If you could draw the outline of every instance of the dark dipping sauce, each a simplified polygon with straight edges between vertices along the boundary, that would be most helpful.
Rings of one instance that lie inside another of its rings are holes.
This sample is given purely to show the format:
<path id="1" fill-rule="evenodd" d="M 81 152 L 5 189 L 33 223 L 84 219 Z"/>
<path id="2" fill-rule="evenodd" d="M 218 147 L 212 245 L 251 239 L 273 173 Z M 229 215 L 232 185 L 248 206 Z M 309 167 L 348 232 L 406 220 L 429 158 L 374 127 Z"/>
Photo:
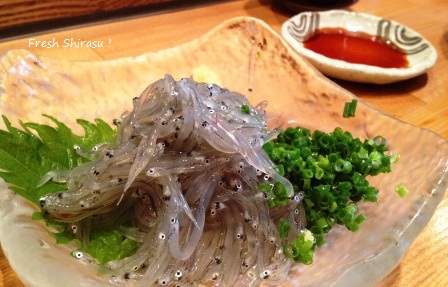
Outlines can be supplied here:
<path id="1" fill-rule="evenodd" d="M 323 55 L 327 57 L 352 63 L 363 64 L 385 68 L 405 68 L 410 65 L 405 54 L 397 49 L 393 43 L 387 43 L 377 36 L 370 35 L 363 32 L 353 32 L 340 28 L 323 28 L 316 31 L 314 35 L 303 43 L 304 47 L 315 52 Z"/>

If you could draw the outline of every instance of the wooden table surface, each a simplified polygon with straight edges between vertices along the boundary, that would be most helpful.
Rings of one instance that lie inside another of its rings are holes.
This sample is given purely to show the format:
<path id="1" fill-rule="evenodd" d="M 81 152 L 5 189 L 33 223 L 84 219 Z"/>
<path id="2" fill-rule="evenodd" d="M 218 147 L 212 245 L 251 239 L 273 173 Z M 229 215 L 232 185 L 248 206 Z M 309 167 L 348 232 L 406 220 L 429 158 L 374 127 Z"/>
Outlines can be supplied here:
<path id="1" fill-rule="evenodd" d="M 83 61 L 94 61 L 141 54 L 166 48 L 187 42 L 203 34 L 226 19 L 238 16 L 252 16 L 262 19 L 279 32 L 282 23 L 295 13 L 286 10 L 278 3 L 266 0 L 250 0 L 246 1 L 215 1 L 205 5 L 178 8 L 173 10 L 142 13 L 136 16 L 105 21 L 81 26 L 49 31 L 36 35 L 29 35 L 0 42 L 0 53 L 10 49 L 27 49 L 37 54 L 56 58 Z M 335 81 L 343 87 L 385 112 L 406 122 L 429 129 L 448 139 L 448 23 L 447 18 L 448 0 L 403 0 L 399 1 L 381 0 L 361 0 L 347 9 L 355 11 L 369 13 L 400 22 L 418 32 L 434 45 L 438 53 L 438 59 L 436 65 L 424 75 L 403 82 L 381 86 Z M 429 224 L 409 249 L 396 269 L 375 286 L 377 287 L 442 286 L 448 286 L 448 196 L 446 195 Z M 23 286 L 10 268 L 4 255 L 0 251 L 0 286 Z M 74 41 L 104 41 L 104 48 L 63 48 L 61 42 L 72 37 Z M 36 47 L 37 41 L 48 41 L 54 39 L 60 43 L 59 47 L 48 48 Z"/>

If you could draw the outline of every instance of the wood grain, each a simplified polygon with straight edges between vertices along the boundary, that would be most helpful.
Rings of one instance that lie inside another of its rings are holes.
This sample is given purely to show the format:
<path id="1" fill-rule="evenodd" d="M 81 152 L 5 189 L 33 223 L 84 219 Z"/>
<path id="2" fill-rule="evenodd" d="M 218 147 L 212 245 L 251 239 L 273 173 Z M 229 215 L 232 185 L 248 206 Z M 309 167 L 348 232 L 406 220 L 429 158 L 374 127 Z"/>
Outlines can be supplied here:
<path id="1" fill-rule="evenodd" d="M 202 35 L 226 19 L 238 16 L 252 16 L 262 19 L 278 32 L 283 22 L 294 14 L 275 2 L 267 0 L 248 0 L 246 1 L 232 1 L 184 10 L 168 11 L 156 14 L 146 15 L 110 22 L 49 32 L 0 43 L 0 53 L 9 49 L 27 49 L 34 53 L 55 58 L 79 61 L 97 61 L 137 55 L 166 48 L 184 43 Z M 382 86 L 359 84 L 335 80 L 340 85 L 381 110 L 408 123 L 425 128 L 437 133 L 447 140 L 448 136 L 448 83 L 447 78 L 448 56 L 448 26 L 446 20 L 446 11 L 448 11 L 448 0 L 429 0 L 425 1 L 411 0 L 396 1 L 382 0 L 359 1 L 349 8 L 354 11 L 369 13 L 399 22 L 417 31 L 435 46 L 438 53 L 438 60 L 435 66 L 425 74 L 407 81 Z M 407 251 L 398 267 L 374 287 L 429 287 L 448 286 L 448 195 L 446 195 L 429 224 Z M 111 44 L 104 47 L 95 49 L 65 48 L 45 48 L 28 45 L 31 38 L 42 41 L 54 38 L 61 41 L 67 38 L 104 41 Z M 4 255 L 0 252 L 0 286 L 22 286 L 8 264 Z"/>
<path id="2" fill-rule="evenodd" d="M 176 0 L 96 0 L 87 1 L 79 0 L 70 1 L 46 0 L 42 1 L 32 0 L 14 0 L 10 1 L 0 1 L 0 28 L 13 27 L 18 27 L 22 25 L 51 20 L 52 21 L 82 16 L 91 16 L 119 10 L 147 6 L 153 4 L 174 1 Z"/>

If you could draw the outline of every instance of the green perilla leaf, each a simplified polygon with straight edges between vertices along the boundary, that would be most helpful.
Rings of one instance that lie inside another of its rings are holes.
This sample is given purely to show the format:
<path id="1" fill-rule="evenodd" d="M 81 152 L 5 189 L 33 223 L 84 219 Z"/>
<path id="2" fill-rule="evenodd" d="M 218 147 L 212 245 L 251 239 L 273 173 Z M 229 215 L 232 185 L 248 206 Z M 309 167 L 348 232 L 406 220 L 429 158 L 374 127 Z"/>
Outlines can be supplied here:
<path id="1" fill-rule="evenodd" d="M 85 132 L 84 136 L 75 135 L 67 126 L 51 116 L 43 115 L 55 123 L 54 127 L 49 125 L 33 123 L 20 123 L 22 129 L 14 128 L 6 116 L 2 116 L 7 130 L 0 130 L 0 177 L 4 179 L 10 186 L 11 190 L 37 204 L 40 197 L 47 193 L 65 190 L 65 186 L 51 181 L 39 187 L 36 186 L 40 179 L 48 172 L 54 170 L 70 170 L 82 163 L 89 161 L 75 153 L 73 148 L 75 144 L 87 149 L 91 149 L 96 144 L 104 142 L 113 142 L 116 131 L 103 121 L 98 119 L 93 123 L 83 120 L 78 120 L 78 122 L 83 128 Z"/>

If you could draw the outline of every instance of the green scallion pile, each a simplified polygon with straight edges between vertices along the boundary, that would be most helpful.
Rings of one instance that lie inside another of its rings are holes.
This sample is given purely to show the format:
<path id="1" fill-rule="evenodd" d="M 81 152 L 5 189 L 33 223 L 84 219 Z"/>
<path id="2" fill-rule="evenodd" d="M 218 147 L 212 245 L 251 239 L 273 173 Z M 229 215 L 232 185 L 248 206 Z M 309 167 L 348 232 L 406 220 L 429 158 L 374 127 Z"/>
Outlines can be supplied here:
<path id="1" fill-rule="evenodd" d="M 386 140 L 379 135 L 372 140 L 361 140 L 352 136 L 352 134 L 339 128 L 330 133 L 319 131 L 312 132 L 306 128 L 298 127 L 290 127 L 280 133 L 277 138 L 265 144 L 263 148 L 276 164 L 280 173 L 291 181 L 297 194 L 303 194 L 303 204 L 306 214 L 307 223 L 306 232 L 301 233 L 295 242 L 289 242 L 284 245 L 284 254 L 298 262 L 312 264 L 315 248 L 325 243 L 325 236 L 335 224 L 343 225 L 353 232 L 358 230 L 361 223 L 366 220 L 366 216 L 359 212 L 358 204 L 360 201 L 377 202 L 378 189 L 370 185 L 366 177 L 391 172 L 391 164 L 399 158 L 396 154 L 388 155 L 388 148 Z M 284 186 L 278 182 L 273 188 L 261 185 L 262 189 L 270 193 L 268 203 L 271 207 L 285 205 L 288 200 Z M 281 220 L 278 227 L 281 236 L 286 237 L 290 228 L 289 224 L 285 221 Z"/>

